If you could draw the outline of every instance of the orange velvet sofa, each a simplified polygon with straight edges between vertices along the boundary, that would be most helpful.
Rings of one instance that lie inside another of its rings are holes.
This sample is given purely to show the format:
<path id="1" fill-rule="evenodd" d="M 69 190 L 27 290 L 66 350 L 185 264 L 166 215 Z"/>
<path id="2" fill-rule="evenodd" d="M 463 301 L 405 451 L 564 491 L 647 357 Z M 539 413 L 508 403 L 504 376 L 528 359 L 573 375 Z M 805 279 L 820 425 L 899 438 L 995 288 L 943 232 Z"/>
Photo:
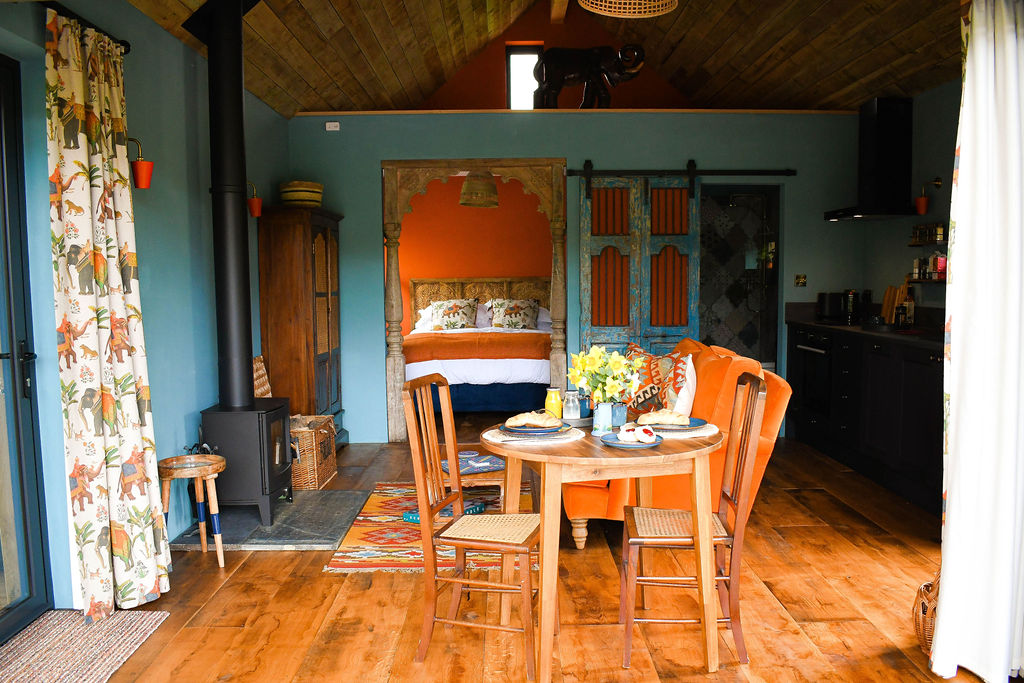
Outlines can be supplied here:
<path id="1" fill-rule="evenodd" d="M 751 501 L 755 496 L 775 443 L 792 391 L 787 382 L 776 374 L 763 370 L 758 362 L 718 346 L 708 346 L 691 339 L 684 339 L 673 350 L 692 354 L 696 377 L 696 390 L 691 415 L 717 425 L 723 433 L 728 433 L 737 379 L 745 372 L 751 372 L 765 379 L 767 391 L 765 410 L 757 452 Z M 563 484 L 563 504 L 572 526 L 572 535 L 577 548 L 583 549 L 586 541 L 588 520 L 597 518 L 623 520 L 623 505 L 635 505 L 635 487 L 631 480 L 615 479 Z M 653 482 L 653 504 L 657 507 L 690 509 L 689 474 L 656 477 Z M 722 447 L 710 456 L 712 499 L 717 500 L 724 475 L 724 458 L 727 444 L 723 441 Z"/>

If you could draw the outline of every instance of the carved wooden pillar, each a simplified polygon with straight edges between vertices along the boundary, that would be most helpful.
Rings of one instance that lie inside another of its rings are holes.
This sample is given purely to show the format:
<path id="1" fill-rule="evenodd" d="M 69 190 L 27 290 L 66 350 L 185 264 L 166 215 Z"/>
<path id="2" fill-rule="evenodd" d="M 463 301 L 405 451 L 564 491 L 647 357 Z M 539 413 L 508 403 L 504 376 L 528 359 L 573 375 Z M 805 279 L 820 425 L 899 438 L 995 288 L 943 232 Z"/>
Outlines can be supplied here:
<path id="1" fill-rule="evenodd" d="M 566 230 L 564 218 L 558 217 L 559 211 L 554 211 L 555 216 L 550 225 L 553 252 L 552 257 L 550 305 L 552 323 L 550 362 L 550 386 L 557 387 L 564 392 L 567 383 L 566 330 L 566 284 L 565 261 L 565 242 Z"/>
<path id="2" fill-rule="evenodd" d="M 401 389 L 405 381 L 405 365 L 402 330 L 403 308 L 399 270 L 399 238 L 401 230 L 401 222 L 392 222 L 384 224 L 386 258 L 385 294 L 386 350 L 387 423 L 389 442 L 402 442 L 406 440 L 407 435 Z"/>

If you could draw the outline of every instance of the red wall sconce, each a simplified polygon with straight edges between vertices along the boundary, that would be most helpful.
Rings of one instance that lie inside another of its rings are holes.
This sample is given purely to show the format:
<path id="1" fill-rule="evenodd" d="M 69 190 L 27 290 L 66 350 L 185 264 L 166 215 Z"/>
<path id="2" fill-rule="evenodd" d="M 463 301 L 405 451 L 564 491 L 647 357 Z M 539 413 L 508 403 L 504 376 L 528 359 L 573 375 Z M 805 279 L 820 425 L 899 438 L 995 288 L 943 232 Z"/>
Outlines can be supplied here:
<path id="1" fill-rule="evenodd" d="M 144 160 L 141 148 L 141 142 L 135 138 L 128 138 L 128 142 L 134 142 L 138 147 L 138 155 L 136 160 L 130 162 L 133 181 L 134 186 L 138 189 L 149 189 L 153 171 L 154 162 Z"/>
<path id="2" fill-rule="evenodd" d="M 252 190 L 252 197 L 247 198 L 248 209 L 250 216 L 257 218 L 261 216 L 262 208 L 262 198 L 258 197 L 255 185 L 251 182 L 247 184 Z"/>

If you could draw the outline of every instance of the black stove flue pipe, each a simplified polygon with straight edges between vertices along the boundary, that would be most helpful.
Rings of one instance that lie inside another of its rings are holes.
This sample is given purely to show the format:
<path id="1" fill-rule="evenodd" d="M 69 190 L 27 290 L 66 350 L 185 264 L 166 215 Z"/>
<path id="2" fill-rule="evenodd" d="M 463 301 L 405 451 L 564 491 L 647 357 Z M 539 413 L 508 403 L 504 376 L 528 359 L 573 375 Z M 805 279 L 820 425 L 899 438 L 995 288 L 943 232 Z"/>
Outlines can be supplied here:
<path id="1" fill-rule="evenodd" d="M 243 14 L 255 3 L 250 0 L 208 0 L 183 26 L 208 46 L 208 73 L 212 200 L 218 353 L 219 396 L 221 409 L 252 409 L 254 393 L 252 367 L 252 330 L 248 230 L 245 196 L 246 185 L 243 100 L 244 94 L 242 28 Z"/>

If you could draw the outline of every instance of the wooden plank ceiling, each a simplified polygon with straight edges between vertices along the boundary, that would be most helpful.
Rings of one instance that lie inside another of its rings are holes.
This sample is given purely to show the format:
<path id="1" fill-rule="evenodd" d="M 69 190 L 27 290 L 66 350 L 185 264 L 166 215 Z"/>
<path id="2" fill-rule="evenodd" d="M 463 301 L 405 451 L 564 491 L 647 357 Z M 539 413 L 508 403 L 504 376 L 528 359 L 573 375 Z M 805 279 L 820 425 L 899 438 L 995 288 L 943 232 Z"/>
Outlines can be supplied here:
<path id="1" fill-rule="evenodd" d="M 619 41 L 640 43 L 647 53 L 647 68 L 654 68 L 697 108 L 852 110 L 875 95 L 912 95 L 957 77 L 960 67 L 959 0 L 682 0 L 677 10 L 660 18 L 644 20 L 597 19 Z M 414 109 L 536 2 L 549 0 L 261 0 L 245 17 L 244 38 L 246 88 L 287 118 L 298 112 Z M 204 53 L 204 47 L 180 26 L 204 0 L 129 0 L 132 4 L 185 43 Z"/>

